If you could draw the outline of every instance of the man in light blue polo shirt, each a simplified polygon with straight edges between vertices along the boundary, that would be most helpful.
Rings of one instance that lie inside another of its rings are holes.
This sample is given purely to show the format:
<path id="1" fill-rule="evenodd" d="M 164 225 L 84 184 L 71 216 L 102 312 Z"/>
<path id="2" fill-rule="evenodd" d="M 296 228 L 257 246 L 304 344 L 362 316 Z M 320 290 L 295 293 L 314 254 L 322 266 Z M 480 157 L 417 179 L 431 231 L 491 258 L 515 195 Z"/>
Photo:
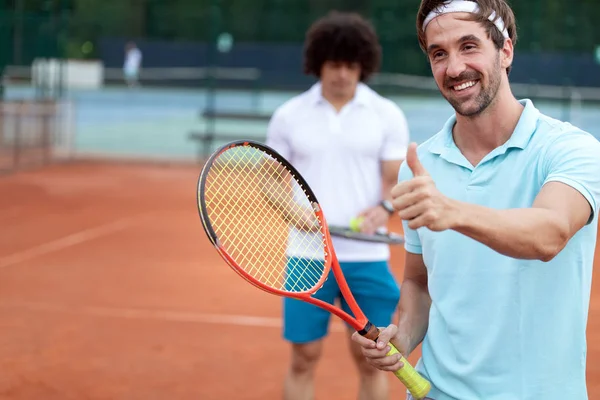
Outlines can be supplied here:
<path id="1" fill-rule="evenodd" d="M 442 94 L 456 110 L 440 132 L 418 147 L 412 143 L 400 171 L 399 182 L 392 190 L 393 204 L 404 223 L 407 252 L 398 326 L 391 325 L 383 330 L 376 344 L 358 335 L 353 336 L 371 364 L 386 371 L 401 368 L 398 356 L 385 356 L 389 340 L 406 355 L 422 342 L 422 356 L 416 369 L 433 384 L 427 398 L 438 400 L 579 400 L 588 398 L 586 386 L 586 328 L 600 198 L 600 143 L 593 136 L 573 126 L 541 114 L 529 99 L 517 100 L 511 93 L 508 78 L 516 35 L 514 15 L 504 0 L 454 1 L 422 0 L 418 16 L 419 40 L 430 61 L 433 74 Z"/>

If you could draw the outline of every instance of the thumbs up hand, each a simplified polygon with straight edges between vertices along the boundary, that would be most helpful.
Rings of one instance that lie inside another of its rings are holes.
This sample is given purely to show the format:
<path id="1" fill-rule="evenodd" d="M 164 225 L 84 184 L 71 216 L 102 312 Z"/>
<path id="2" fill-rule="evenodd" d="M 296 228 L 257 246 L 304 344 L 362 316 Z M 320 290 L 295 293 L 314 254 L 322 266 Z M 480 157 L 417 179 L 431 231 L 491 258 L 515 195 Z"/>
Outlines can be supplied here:
<path id="1" fill-rule="evenodd" d="M 407 165 L 413 173 L 413 178 L 409 180 L 402 182 L 393 187 L 391 191 L 392 199 L 392 203 L 399 216 L 404 220 L 408 221 L 408 226 L 412 229 L 416 229 L 422 227 L 426 227 L 433 231 L 441 231 L 449 229 L 453 226 L 455 213 L 453 201 L 440 193 L 431 177 L 418 158 L 416 143 L 411 143 L 408 149 L 406 160 Z"/>
<path id="2" fill-rule="evenodd" d="M 417 146 L 415 143 L 411 143 L 409 146 L 406 158 L 407 165 L 411 170 L 414 176 L 414 177 L 423 176 L 427 176 L 429 175 L 421 163 L 418 157 L 417 150 Z"/>

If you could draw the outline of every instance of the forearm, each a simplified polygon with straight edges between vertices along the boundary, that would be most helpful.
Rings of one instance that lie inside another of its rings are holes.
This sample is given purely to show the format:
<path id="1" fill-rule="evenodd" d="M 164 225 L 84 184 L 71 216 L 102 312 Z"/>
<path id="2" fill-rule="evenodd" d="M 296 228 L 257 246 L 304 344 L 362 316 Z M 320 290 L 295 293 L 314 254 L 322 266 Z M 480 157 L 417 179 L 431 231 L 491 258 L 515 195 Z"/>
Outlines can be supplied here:
<path id="1" fill-rule="evenodd" d="M 381 196 L 382 200 L 386 200 L 391 201 L 392 199 L 391 191 L 394 186 L 395 186 L 396 182 L 397 181 L 384 180 L 382 183 L 382 189 Z"/>
<path id="2" fill-rule="evenodd" d="M 314 211 L 307 207 L 301 205 L 295 201 L 293 192 L 291 186 L 288 181 L 280 179 L 278 174 L 272 173 L 270 180 L 259 184 L 259 190 L 265 200 L 274 210 L 280 214 L 284 221 L 298 229 L 309 231 L 316 231 L 319 227 Z"/>
<path id="3" fill-rule="evenodd" d="M 402 294 L 398 309 L 399 314 L 398 327 L 398 335 L 409 339 L 409 347 L 405 356 L 407 356 L 421 343 L 427 331 L 431 301 L 426 285 L 415 280 L 411 279 L 405 279 L 402 284 Z"/>
<path id="4" fill-rule="evenodd" d="M 386 161 L 382 162 L 381 170 L 382 174 L 381 185 L 381 196 L 382 200 L 392 201 L 392 196 L 391 192 L 393 187 L 398 183 L 398 173 L 402 160 L 396 160 L 394 161 Z"/>
<path id="5" fill-rule="evenodd" d="M 291 196 L 284 196 L 280 193 L 276 194 L 266 191 L 261 191 L 264 197 L 274 210 L 281 215 L 282 219 L 297 229 L 308 231 L 317 231 L 320 227 L 320 226 L 313 210 L 295 203 Z"/>
<path id="6" fill-rule="evenodd" d="M 510 257 L 522 259 L 536 259 L 547 261 L 553 258 L 567 243 L 569 236 L 569 224 L 554 211 L 542 208 L 530 208 L 498 210 L 477 205 L 459 202 L 455 202 L 456 214 L 456 221 L 453 227 L 454 230 L 474 239 L 502 254 Z"/>

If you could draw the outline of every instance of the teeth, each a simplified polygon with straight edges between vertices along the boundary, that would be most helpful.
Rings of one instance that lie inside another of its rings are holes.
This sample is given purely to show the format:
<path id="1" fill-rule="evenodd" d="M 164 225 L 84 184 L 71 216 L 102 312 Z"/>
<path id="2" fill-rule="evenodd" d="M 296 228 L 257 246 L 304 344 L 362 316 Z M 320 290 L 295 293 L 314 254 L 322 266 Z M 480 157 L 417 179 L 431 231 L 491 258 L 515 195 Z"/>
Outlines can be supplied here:
<path id="1" fill-rule="evenodd" d="M 454 90 L 459 91 L 466 89 L 475 85 L 476 81 L 469 81 L 457 86 L 454 86 Z"/>

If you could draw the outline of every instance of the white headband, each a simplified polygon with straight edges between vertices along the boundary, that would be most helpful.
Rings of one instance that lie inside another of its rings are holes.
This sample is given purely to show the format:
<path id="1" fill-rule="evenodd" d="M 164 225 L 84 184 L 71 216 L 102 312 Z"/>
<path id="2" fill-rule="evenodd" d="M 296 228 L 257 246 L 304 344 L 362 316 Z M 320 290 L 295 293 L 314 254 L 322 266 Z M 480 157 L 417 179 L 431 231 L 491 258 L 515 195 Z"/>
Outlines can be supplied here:
<path id="1" fill-rule="evenodd" d="M 423 33 L 428 25 L 433 19 L 443 14 L 460 12 L 476 13 L 480 10 L 478 4 L 472 1 L 458 0 L 452 0 L 440 6 L 428 14 L 423 24 Z M 508 32 L 501 17 L 496 18 L 496 13 L 493 11 L 488 18 L 497 28 L 501 32 L 505 38 L 509 38 Z"/>

